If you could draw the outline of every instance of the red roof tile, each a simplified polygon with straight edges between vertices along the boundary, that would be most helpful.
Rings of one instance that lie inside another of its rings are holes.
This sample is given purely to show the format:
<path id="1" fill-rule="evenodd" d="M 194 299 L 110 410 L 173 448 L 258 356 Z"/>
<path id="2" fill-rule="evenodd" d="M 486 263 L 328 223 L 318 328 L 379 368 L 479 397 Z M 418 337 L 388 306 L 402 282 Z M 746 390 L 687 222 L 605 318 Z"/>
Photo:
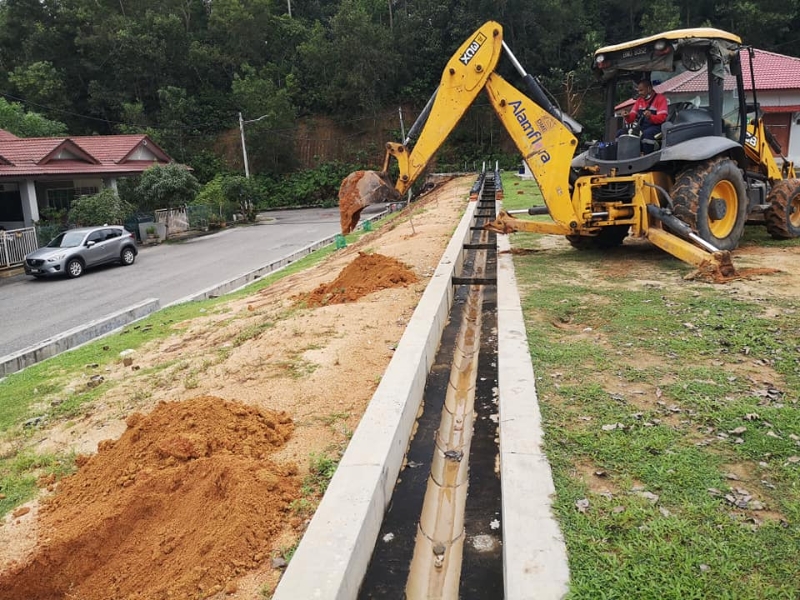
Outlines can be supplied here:
<path id="1" fill-rule="evenodd" d="M 70 138 L 79 145 L 102 162 L 113 162 L 118 163 L 124 160 L 140 147 L 144 146 L 151 152 L 165 162 L 169 162 L 169 158 L 164 151 L 145 135 L 116 135 L 112 136 L 80 136 Z"/>
<path id="2" fill-rule="evenodd" d="M 757 91 L 796 90 L 800 91 L 800 58 L 791 57 L 762 50 L 754 49 L 754 67 Z M 653 87 L 658 93 L 698 93 L 707 91 L 707 69 L 704 67 L 696 72 L 686 71 Z M 750 67 L 746 55 L 742 52 L 742 58 L 745 90 L 752 91 L 752 81 Z M 762 104 L 761 108 L 767 112 L 796 112 L 792 107 L 767 107 Z M 724 87 L 726 91 L 734 90 L 737 84 L 733 75 L 725 78 Z M 618 110 L 633 104 L 634 100 L 630 99 L 619 104 L 614 108 Z"/>
<path id="3" fill-rule="evenodd" d="M 156 162 L 163 164 L 171 161 L 170 157 L 157 145 L 145 135 L 80 136 L 55 138 L 19 138 L 0 129 L 0 178 L 17 177 L 31 177 L 47 175 L 113 174 L 140 173 Z M 141 149 L 145 149 L 155 157 L 155 161 L 129 158 Z M 54 158 L 63 151 L 75 158 Z"/>
<path id="4" fill-rule="evenodd" d="M 792 57 L 762 50 L 754 49 L 754 70 L 757 90 L 800 90 L 800 58 Z M 687 71 L 656 86 L 656 90 L 663 93 L 685 93 L 702 92 L 707 90 L 707 73 L 705 66 L 700 71 L 694 72 Z M 742 61 L 745 90 L 752 90 L 752 79 L 750 73 L 750 66 L 745 54 L 742 52 Z M 726 77 L 724 85 L 724 90 L 734 90 L 736 85 L 734 76 Z"/>

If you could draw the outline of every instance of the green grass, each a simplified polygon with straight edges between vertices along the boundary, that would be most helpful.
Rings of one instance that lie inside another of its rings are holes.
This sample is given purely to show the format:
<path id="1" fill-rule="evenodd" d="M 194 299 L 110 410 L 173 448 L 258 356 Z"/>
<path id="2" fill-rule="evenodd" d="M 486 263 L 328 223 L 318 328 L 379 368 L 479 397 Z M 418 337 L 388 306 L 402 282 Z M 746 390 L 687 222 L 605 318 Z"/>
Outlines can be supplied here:
<path id="1" fill-rule="evenodd" d="M 301 497 L 291 503 L 291 508 L 294 513 L 304 517 L 310 517 L 314 512 L 318 504 L 325 492 L 338 466 L 341 453 L 334 457 L 327 453 L 313 453 L 310 458 L 309 471 L 303 481 L 301 489 Z M 285 557 L 288 563 L 289 558 Z"/>
<path id="2" fill-rule="evenodd" d="M 15 507 L 26 502 L 37 495 L 39 487 L 38 480 L 51 478 L 58 479 L 75 471 L 75 455 L 36 454 L 32 452 L 24 451 L 15 452 L 13 457 L 7 457 L 0 460 L 0 514 L 4 515 Z"/>
<path id="3" fill-rule="evenodd" d="M 662 253 L 635 254 L 654 264 L 659 286 L 635 283 L 636 273 L 620 273 L 612 268 L 626 247 L 617 252 L 578 252 L 568 248 L 516 255 L 515 262 L 544 423 L 547 452 L 556 484 L 555 510 L 567 543 L 571 574 L 570 599 L 787 599 L 800 597 L 800 436 L 800 330 L 794 301 L 771 295 L 768 281 L 762 297 L 734 293 L 728 286 L 684 282 L 681 263 Z M 505 184 L 506 208 L 519 208 L 539 203 L 535 196 L 513 194 Z M 744 244 L 773 245 L 761 228 L 749 228 Z M 534 247 L 539 236 L 511 237 L 514 247 Z M 763 505 L 734 506 L 741 490 Z M 575 506 L 581 498 L 590 502 L 584 513 Z M 593 277 L 581 276 L 588 268 Z"/>

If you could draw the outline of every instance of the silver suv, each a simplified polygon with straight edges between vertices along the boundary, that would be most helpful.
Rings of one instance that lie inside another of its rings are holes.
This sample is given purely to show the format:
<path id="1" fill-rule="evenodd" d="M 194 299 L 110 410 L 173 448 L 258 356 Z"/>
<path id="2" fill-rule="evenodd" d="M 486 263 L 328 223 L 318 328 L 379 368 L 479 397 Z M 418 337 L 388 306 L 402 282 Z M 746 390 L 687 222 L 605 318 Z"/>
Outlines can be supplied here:
<path id="1" fill-rule="evenodd" d="M 117 262 L 125 266 L 133 264 L 138 253 L 133 234 L 121 226 L 104 226 L 73 229 L 63 232 L 45 246 L 27 255 L 24 262 L 25 273 L 37 277 L 61 274 L 74 278 L 81 276 L 85 269 L 107 263 Z"/>

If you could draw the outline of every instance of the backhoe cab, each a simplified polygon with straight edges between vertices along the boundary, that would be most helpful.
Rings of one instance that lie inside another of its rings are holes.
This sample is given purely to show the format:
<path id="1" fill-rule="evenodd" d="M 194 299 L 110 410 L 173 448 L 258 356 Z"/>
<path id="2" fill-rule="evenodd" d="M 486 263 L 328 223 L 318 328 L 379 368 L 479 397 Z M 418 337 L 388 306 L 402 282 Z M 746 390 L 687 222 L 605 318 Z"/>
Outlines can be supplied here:
<path id="1" fill-rule="evenodd" d="M 373 182 L 378 178 L 388 187 L 386 175 L 391 157 L 397 160 L 399 175 L 393 191 L 400 196 L 407 191 L 480 92 L 484 89 L 495 111 L 533 173 L 546 205 L 514 213 L 549 216 L 549 220 L 526 219 L 503 210 L 487 228 L 504 234 L 519 231 L 564 235 L 575 248 L 606 248 L 620 245 L 626 236 L 642 237 L 713 278 L 726 278 L 735 275 L 729 252 L 737 247 L 747 220 L 764 222 L 774 237 L 800 236 L 800 186 L 791 163 L 784 159 L 780 168 L 771 154 L 769 136 L 759 116 L 754 88 L 751 103 L 746 98 L 741 56 L 751 59 L 747 62 L 752 83 L 752 54 L 736 35 L 710 28 L 677 30 L 597 50 L 592 67 L 606 93 L 605 137 L 575 157 L 581 126 L 557 108 L 537 81 L 525 71 L 502 39 L 502 26 L 489 21 L 465 41 L 446 65 L 440 84 L 403 143 L 388 143 L 382 174 L 369 175 Z M 696 72 L 706 70 L 707 92 L 702 92 L 700 103 L 674 103 L 654 146 L 648 147 L 616 136 L 621 124 L 615 113 L 622 96 L 642 75 Z M 506 55 L 521 77 L 529 95 L 523 94 L 495 72 L 501 53 Z M 724 94 L 726 80 L 735 81 L 738 103 Z M 362 204 L 346 197 L 344 184 L 339 198 L 341 207 Z"/>

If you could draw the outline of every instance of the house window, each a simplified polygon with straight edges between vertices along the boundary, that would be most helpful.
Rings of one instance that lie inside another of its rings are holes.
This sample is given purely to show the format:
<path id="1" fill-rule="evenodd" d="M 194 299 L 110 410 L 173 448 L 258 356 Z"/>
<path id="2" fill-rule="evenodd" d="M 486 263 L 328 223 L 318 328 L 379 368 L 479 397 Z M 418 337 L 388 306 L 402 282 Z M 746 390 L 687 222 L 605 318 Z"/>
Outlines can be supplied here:
<path id="1" fill-rule="evenodd" d="M 47 201 L 50 208 L 57 210 L 69 210 L 73 199 L 81 196 L 90 195 L 98 193 L 98 187 L 79 187 L 75 188 L 56 188 L 47 190 Z"/>

